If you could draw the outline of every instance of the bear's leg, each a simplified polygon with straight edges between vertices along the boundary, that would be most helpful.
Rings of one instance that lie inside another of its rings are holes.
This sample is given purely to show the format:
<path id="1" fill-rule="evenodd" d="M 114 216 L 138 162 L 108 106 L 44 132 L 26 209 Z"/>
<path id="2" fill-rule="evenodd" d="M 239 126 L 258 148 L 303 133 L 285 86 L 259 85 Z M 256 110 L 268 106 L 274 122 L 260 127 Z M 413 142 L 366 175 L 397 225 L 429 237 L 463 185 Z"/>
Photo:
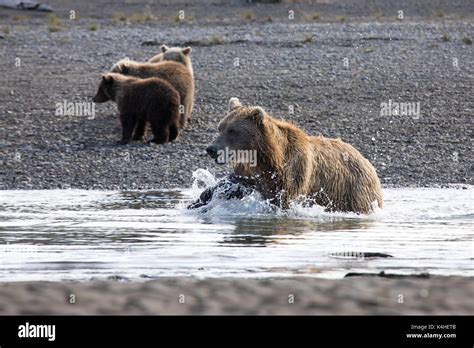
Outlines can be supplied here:
<path id="1" fill-rule="evenodd" d="M 189 124 L 191 120 L 191 116 L 193 109 L 194 102 L 193 97 L 194 96 L 187 96 L 186 101 L 186 125 L 190 125 Z"/>
<path id="2" fill-rule="evenodd" d="M 174 124 L 170 126 L 169 131 L 169 137 L 168 141 L 171 142 L 177 138 L 179 134 L 178 128 L 176 124 L 175 126 Z"/>
<path id="3" fill-rule="evenodd" d="M 131 139 L 135 125 L 136 121 L 136 119 L 135 115 L 131 114 L 121 114 L 120 117 L 121 122 L 122 126 L 122 138 L 118 143 L 119 145 L 123 145 L 129 143 Z"/>
<path id="4" fill-rule="evenodd" d="M 179 128 L 183 129 L 187 127 L 188 123 L 187 122 L 187 111 L 186 109 L 182 110 L 183 105 L 182 104 L 179 108 Z"/>
<path id="5" fill-rule="evenodd" d="M 182 99 L 182 105 L 180 105 L 179 122 L 180 128 L 183 129 L 187 127 L 188 125 L 189 117 L 190 113 L 189 100 L 188 102 L 189 96 L 187 96 Z"/>
<path id="6" fill-rule="evenodd" d="M 312 201 L 316 204 L 325 208 L 324 212 L 334 212 L 338 211 L 337 207 L 336 207 L 335 203 L 324 190 L 325 189 L 320 189 L 316 194 L 312 195 Z"/>
<path id="7" fill-rule="evenodd" d="M 184 129 L 185 128 L 188 126 L 188 122 L 187 117 L 185 113 L 181 113 L 183 114 L 180 114 L 180 118 L 179 122 L 180 128 Z"/>
<path id="8" fill-rule="evenodd" d="M 136 141 L 140 141 L 143 140 L 144 135 L 146 126 L 146 121 L 143 119 L 142 119 L 138 121 L 136 126 L 135 129 L 134 134 L 132 139 Z"/>
<path id="9" fill-rule="evenodd" d="M 155 120 L 151 121 L 151 126 L 154 137 L 150 142 L 161 144 L 168 142 L 169 136 L 169 129 L 159 124 L 159 121 Z"/>

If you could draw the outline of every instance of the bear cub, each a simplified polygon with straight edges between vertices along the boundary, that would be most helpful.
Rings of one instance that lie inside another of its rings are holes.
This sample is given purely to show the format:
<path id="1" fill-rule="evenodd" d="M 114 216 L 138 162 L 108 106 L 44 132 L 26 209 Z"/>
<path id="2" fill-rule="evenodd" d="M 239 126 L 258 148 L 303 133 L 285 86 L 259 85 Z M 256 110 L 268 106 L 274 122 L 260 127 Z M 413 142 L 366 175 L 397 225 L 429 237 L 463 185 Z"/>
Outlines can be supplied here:
<path id="1" fill-rule="evenodd" d="M 117 104 L 122 128 L 122 138 L 117 144 L 128 144 L 132 140 L 142 140 L 148 123 L 151 127 L 154 137 L 150 142 L 161 144 L 175 140 L 177 138 L 179 130 L 179 107 L 181 102 L 179 94 L 171 84 L 164 80 L 156 77 L 144 79 L 126 76 L 114 73 L 102 74 L 102 78 L 97 93 L 93 99 L 94 102 L 101 103 L 109 101 L 113 101 Z"/>
<path id="2" fill-rule="evenodd" d="M 161 49 L 161 53 L 158 54 L 148 60 L 148 63 L 158 63 L 162 61 L 172 61 L 180 63 L 186 66 L 190 72 L 193 77 L 193 70 L 192 63 L 190 58 L 190 54 L 192 51 L 191 47 L 187 47 L 183 48 L 179 47 L 169 47 L 163 44 L 160 49 Z"/>
<path id="3" fill-rule="evenodd" d="M 182 48 L 162 46 L 162 53 L 155 56 L 148 62 L 140 62 L 123 59 L 113 65 L 111 72 L 134 77 L 143 78 L 157 77 L 168 82 L 178 91 L 181 100 L 180 115 L 180 127 L 185 128 L 188 124 L 193 109 L 194 101 L 194 82 L 192 66 L 189 56 L 191 51 L 191 47 Z"/>

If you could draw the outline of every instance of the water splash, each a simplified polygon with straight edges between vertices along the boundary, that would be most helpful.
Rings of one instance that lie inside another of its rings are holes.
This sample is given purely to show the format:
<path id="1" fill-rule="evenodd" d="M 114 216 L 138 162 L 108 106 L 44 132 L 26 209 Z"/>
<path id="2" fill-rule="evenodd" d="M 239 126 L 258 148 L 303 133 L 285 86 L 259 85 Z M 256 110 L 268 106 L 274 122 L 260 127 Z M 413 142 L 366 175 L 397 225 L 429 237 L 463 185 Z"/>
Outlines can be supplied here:
<path id="1" fill-rule="evenodd" d="M 349 213 L 335 212 L 326 212 L 324 207 L 316 205 L 310 206 L 304 204 L 304 199 L 291 203 L 289 209 L 283 210 L 271 204 L 266 200 L 256 191 L 242 199 L 235 199 L 227 200 L 219 197 L 219 190 L 217 190 L 209 203 L 205 206 L 195 209 L 195 212 L 203 214 L 207 216 L 261 216 L 295 218 L 305 218 L 316 219 L 322 221 L 332 221 L 344 219 L 366 219 L 370 216 L 347 212 Z M 193 180 L 192 189 L 187 192 L 193 201 L 198 199 L 200 194 L 207 188 L 214 186 L 219 180 L 211 173 L 207 170 L 203 169 L 198 169 L 192 174 Z M 375 211 L 379 210 L 374 202 Z M 182 208 L 186 205 L 184 203 L 179 206 Z"/>

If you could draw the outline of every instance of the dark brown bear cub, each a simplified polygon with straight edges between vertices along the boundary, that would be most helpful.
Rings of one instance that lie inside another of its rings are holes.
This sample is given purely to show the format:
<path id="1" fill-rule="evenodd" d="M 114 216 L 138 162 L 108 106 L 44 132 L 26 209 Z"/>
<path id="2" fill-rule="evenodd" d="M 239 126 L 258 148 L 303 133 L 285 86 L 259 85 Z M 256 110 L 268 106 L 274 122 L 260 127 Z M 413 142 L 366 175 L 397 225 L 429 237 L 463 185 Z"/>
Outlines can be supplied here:
<path id="1" fill-rule="evenodd" d="M 169 48 L 163 45 L 161 54 L 154 57 L 148 62 L 139 62 L 123 59 L 114 64 L 110 72 L 118 73 L 128 76 L 132 76 L 142 78 L 146 78 L 155 77 L 163 79 L 170 83 L 178 91 L 180 95 L 182 105 L 180 110 L 181 118 L 181 128 L 187 127 L 193 109 L 194 101 L 194 82 L 193 71 L 190 56 L 191 48 Z"/>
<path id="2" fill-rule="evenodd" d="M 161 144 L 172 141 L 177 138 L 178 134 L 180 115 L 179 114 L 180 98 L 179 94 L 169 83 L 162 79 L 158 78 L 153 78 L 141 79 L 114 73 L 107 73 L 102 75 L 102 79 L 97 93 L 93 100 L 94 102 L 101 103 L 111 100 L 117 103 L 122 127 L 122 138 L 118 144 L 126 144 L 131 140 L 133 134 L 133 140 L 142 140 L 148 123 L 150 124 L 154 137 L 151 141 L 152 142 Z"/>

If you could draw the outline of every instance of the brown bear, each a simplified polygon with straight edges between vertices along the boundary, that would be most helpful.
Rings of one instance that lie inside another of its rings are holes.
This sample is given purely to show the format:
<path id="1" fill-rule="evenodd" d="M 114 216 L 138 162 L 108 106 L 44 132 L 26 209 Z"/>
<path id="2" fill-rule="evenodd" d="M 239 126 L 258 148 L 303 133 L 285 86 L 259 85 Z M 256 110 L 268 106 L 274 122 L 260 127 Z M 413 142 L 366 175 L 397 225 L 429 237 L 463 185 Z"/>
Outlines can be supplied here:
<path id="1" fill-rule="evenodd" d="M 180 117 L 179 114 L 180 98 L 179 94 L 171 84 L 164 80 L 159 78 L 153 78 L 141 79 L 133 77 L 129 77 L 114 73 L 102 74 L 102 79 L 93 101 L 98 103 L 102 103 L 110 100 L 116 102 L 118 106 L 122 128 L 122 138 L 118 144 L 126 144 L 131 140 L 133 134 L 133 140 L 142 140 L 148 123 L 150 124 L 154 137 L 150 142 L 161 144 L 175 140 L 178 136 L 179 122 Z"/>
<path id="2" fill-rule="evenodd" d="M 111 72 L 142 78 L 157 77 L 167 81 L 177 90 L 180 95 L 182 106 L 180 109 L 180 126 L 183 128 L 187 126 L 193 108 L 194 100 L 194 81 L 192 71 L 185 64 L 172 60 L 165 60 L 155 63 L 144 63 L 123 59 L 118 62 L 112 67 Z M 189 53 L 186 49 L 182 51 Z"/>
<path id="3" fill-rule="evenodd" d="M 190 58 L 190 54 L 192 51 L 191 47 L 187 47 L 183 48 L 179 47 L 174 47 L 170 48 L 165 45 L 161 45 L 161 53 L 154 56 L 147 61 L 150 63 L 157 63 L 163 61 L 173 61 L 181 63 L 185 65 L 190 71 L 193 77 L 193 70 L 192 63 Z"/>
<path id="4" fill-rule="evenodd" d="M 339 139 L 331 139 L 320 136 L 309 136 L 300 129 L 290 123 L 275 119 L 269 115 L 260 107 L 247 107 L 242 105 L 237 98 L 230 98 L 230 111 L 218 125 L 219 136 L 205 151 L 219 163 L 230 163 L 234 170 L 233 175 L 221 185 L 230 193 L 230 197 L 241 198 L 249 187 L 258 191 L 273 204 L 286 209 L 290 203 L 298 198 L 304 198 L 305 203 L 316 204 L 326 207 L 327 211 L 366 213 L 372 212 L 374 200 L 382 207 L 381 185 L 375 169 L 355 148 Z M 211 188 L 203 192 L 199 200 L 189 207 L 192 208 L 207 204 L 216 188 Z M 235 183 L 241 184 L 241 187 L 235 187 Z M 243 156 L 234 156 L 240 152 Z M 248 161 L 253 157 L 257 159 L 253 161 Z"/>

